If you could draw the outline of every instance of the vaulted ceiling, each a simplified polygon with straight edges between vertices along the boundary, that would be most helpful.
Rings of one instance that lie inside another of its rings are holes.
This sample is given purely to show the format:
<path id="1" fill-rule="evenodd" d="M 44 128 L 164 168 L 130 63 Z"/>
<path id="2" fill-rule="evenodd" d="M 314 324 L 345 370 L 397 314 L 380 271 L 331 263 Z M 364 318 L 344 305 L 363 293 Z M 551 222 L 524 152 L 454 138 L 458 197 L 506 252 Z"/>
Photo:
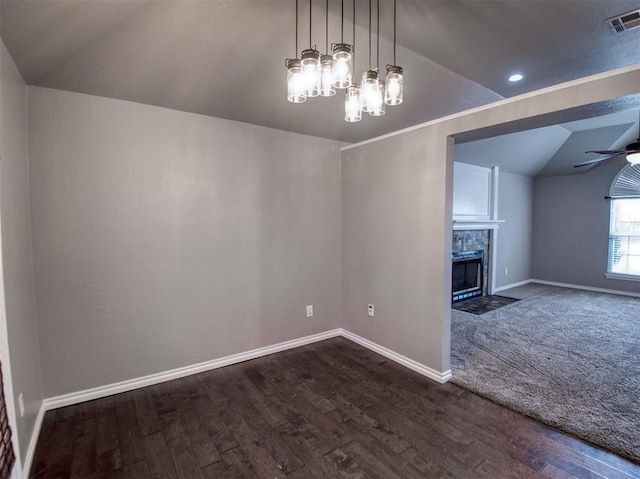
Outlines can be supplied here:
<path id="1" fill-rule="evenodd" d="M 574 169 L 575 164 L 600 157 L 600 155 L 585 152 L 596 150 L 617 150 L 634 141 L 640 136 L 639 112 L 637 108 L 590 118 L 500 135 L 455 145 L 455 161 L 487 167 L 497 166 L 503 171 L 531 177 L 552 176 L 585 173 L 599 164 Z M 624 162 L 621 156 L 617 161 Z"/>
<path id="2" fill-rule="evenodd" d="M 398 63 L 405 68 L 405 103 L 388 109 L 383 118 L 365 117 L 361 123 L 348 124 L 343 121 L 343 95 L 313 99 L 297 106 L 286 101 L 284 59 L 294 56 L 295 0 L 1 0 L 0 5 L 0 35 L 28 84 L 139 102 L 350 142 L 362 140 L 511 96 L 623 66 L 640 63 L 640 28 L 617 34 L 604 20 L 639 7 L 637 0 L 546 1 L 542 0 L 398 0 Z M 356 71 L 367 69 L 368 0 L 357 0 Z M 392 63 L 392 0 L 380 0 L 381 18 L 380 66 Z M 312 42 L 324 50 L 324 0 L 313 0 Z M 329 42 L 338 41 L 340 34 L 340 1 L 329 0 Z M 309 2 L 300 0 L 300 50 L 308 44 Z M 351 1 L 347 0 L 345 41 L 350 42 Z M 518 84 L 509 83 L 506 78 L 516 70 L 526 77 Z"/>

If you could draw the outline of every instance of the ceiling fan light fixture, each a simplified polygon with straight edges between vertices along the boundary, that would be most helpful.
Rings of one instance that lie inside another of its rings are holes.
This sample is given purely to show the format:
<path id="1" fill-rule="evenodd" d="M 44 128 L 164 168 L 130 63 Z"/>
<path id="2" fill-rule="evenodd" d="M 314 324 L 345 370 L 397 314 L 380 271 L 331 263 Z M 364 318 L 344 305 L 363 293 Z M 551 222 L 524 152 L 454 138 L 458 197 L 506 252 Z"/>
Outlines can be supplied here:
<path id="1" fill-rule="evenodd" d="M 640 164 L 640 131 L 639 133 L 639 137 L 636 141 L 626 145 L 624 149 L 616 150 L 593 150 L 585 152 L 587 153 L 595 153 L 599 155 L 610 155 L 603 158 L 598 158 L 573 165 L 575 168 L 595 164 L 612 159 L 617 158 L 623 154 L 628 162 L 635 165 Z M 640 109 L 639 114 L 638 128 L 640 129 Z"/>
<path id="2" fill-rule="evenodd" d="M 635 151 L 637 152 L 632 152 L 627 154 L 626 157 L 627 161 L 632 164 L 640 164 L 640 151 Z"/>

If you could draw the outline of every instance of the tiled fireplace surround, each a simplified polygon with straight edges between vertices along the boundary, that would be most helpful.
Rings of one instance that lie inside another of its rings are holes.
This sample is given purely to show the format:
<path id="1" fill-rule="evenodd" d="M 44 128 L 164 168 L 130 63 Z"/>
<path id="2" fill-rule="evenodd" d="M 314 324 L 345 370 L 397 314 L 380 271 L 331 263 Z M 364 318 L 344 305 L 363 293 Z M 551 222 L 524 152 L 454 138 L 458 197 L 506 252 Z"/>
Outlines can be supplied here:
<path id="1" fill-rule="evenodd" d="M 472 230 L 453 230 L 453 245 L 452 252 L 455 253 L 480 250 L 484 250 L 483 265 L 483 288 L 482 295 L 488 294 L 489 276 L 489 266 L 491 263 L 490 250 L 491 230 L 487 229 L 476 229 Z"/>

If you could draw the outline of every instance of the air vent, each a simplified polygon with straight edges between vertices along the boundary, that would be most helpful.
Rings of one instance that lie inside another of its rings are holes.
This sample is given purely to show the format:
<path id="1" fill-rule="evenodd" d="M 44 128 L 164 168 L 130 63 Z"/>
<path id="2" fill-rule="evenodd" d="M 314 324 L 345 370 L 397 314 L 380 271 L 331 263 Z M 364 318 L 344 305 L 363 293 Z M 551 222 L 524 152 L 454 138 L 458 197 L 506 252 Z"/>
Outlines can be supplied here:
<path id="1" fill-rule="evenodd" d="M 608 19 L 607 22 L 609 23 L 616 33 L 621 33 L 628 30 L 640 27 L 640 9 L 639 9 Z"/>

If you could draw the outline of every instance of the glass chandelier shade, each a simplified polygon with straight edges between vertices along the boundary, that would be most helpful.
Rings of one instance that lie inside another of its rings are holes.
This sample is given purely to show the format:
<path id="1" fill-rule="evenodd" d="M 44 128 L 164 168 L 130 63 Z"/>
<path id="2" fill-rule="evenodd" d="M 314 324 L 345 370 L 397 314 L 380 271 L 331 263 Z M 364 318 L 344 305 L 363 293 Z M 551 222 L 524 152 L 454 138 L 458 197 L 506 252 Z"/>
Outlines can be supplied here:
<path id="1" fill-rule="evenodd" d="M 333 57 L 330 55 L 321 55 L 321 78 L 320 95 L 324 97 L 328 97 L 332 96 L 336 94 L 336 90 L 333 86 Z"/>
<path id="2" fill-rule="evenodd" d="M 289 59 L 286 64 L 287 68 L 287 100 L 293 103 L 301 103 L 306 101 L 305 91 L 306 87 L 301 70 L 301 64 L 299 59 Z"/>
<path id="3" fill-rule="evenodd" d="M 352 0 L 352 43 L 345 43 L 344 34 L 344 0 L 341 1 L 341 27 L 339 43 L 330 43 L 329 26 L 329 0 L 324 1 L 324 54 L 321 54 L 313 43 L 312 26 L 313 0 L 309 0 L 308 47 L 299 53 L 298 47 L 299 31 L 299 0 L 295 0 L 295 58 L 286 60 L 287 76 L 287 101 L 294 103 L 303 103 L 309 98 L 318 96 L 330 97 L 335 95 L 337 89 L 345 89 L 345 122 L 361 122 L 363 112 L 375 117 L 386 115 L 386 105 L 399 105 L 404 101 L 403 68 L 396 65 L 396 18 L 397 0 L 393 0 L 393 65 L 386 65 L 386 77 L 380 74 L 380 0 L 376 0 L 376 14 L 372 16 L 372 4 L 373 0 L 369 0 L 369 18 L 368 69 L 360 76 L 353 71 L 356 65 L 355 51 L 356 35 L 356 0 Z M 372 21 L 375 17 L 376 24 L 375 30 L 377 37 L 375 45 L 375 57 L 372 63 Z M 629 154 L 627 160 L 635 162 L 640 162 L 637 154 Z M 355 83 L 359 78 L 361 83 Z"/>
<path id="4" fill-rule="evenodd" d="M 380 94 L 380 84 L 377 71 L 371 70 L 365 71 L 362 76 L 361 87 L 361 107 L 363 112 L 369 112 L 375 110 Z"/>
<path id="5" fill-rule="evenodd" d="M 316 49 L 310 48 L 302 51 L 301 56 L 301 70 L 305 85 L 305 97 L 317 97 L 320 93 L 321 79 L 320 54 Z"/>
<path id="6" fill-rule="evenodd" d="M 385 81 L 381 79 L 378 80 L 379 86 L 378 91 L 376 95 L 375 99 L 369 110 L 369 115 L 374 116 L 383 116 L 385 113 L 385 105 L 384 101 L 385 91 Z"/>
<path id="7" fill-rule="evenodd" d="M 362 119 L 361 98 L 360 100 L 361 90 L 359 84 L 353 84 L 346 88 L 345 103 L 345 121 L 350 122 L 357 122 Z"/>
<path id="8" fill-rule="evenodd" d="M 350 85 L 352 80 L 353 58 L 353 48 L 351 45 L 343 43 L 337 43 L 332 46 L 333 59 L 334 63 L 333 70 L 333 87 L 340 89 L 345 89 Z"/>
<path id="9" fill-rule="evenodd" d="M 391 65 L 387 65 L 386 88 L 384 100 L 384 103 L 388 105 L 398 105 L 402 103 L 403 99 L 403 68 L 398 66 Z"/>

